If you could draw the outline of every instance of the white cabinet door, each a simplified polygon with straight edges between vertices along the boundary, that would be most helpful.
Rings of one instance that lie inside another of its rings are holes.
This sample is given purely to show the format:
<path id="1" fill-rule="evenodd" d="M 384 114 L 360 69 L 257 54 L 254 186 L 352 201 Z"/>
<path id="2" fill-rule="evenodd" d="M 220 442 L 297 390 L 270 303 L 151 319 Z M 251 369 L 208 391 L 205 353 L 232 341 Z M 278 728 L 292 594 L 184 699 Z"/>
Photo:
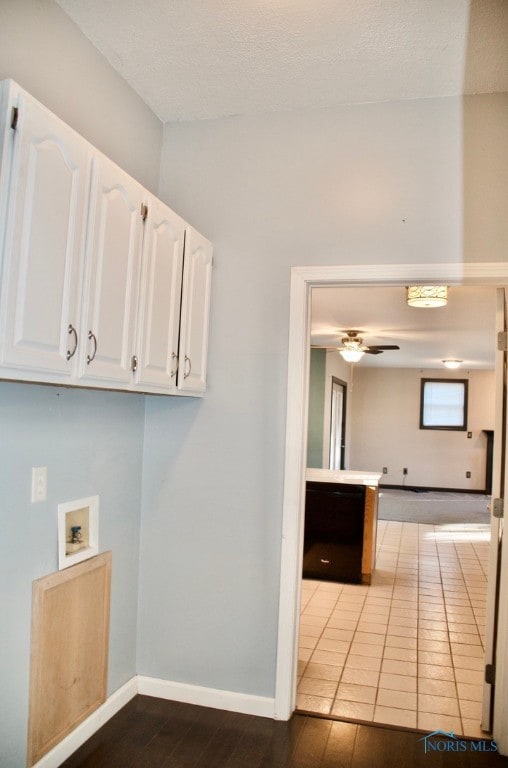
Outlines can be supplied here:
<path id="1" fill-rule="evenodd" d="M 96 155 L 93 160 L 90 212 L 87 236 L 86 275 L 83 299 L 83 315 L 82 324 L 86 337 L 81 349 L 79 374 L 82 383 L 91 383 L 101 387 L 126 388 L 132 385 L 132 357 L 134 353 L 134 329 L 143 227 L 142 208 L 146 194 L 145 189 L 117 166 L 102 155 Z"/>
<path id="2" fill-rule="evenodd" d="M 12 162 L 6 218 L 0 305 L 0 353 L 2 366 L 14 377 L 19 370 L 21 378 L 39 378 L 43 380 L 65 381 L 72 371 L 78 339 L 78 290 L 84 243 L 84 232 L 90 174 L 90 147 L 83 139 L 28 95 L 11 88 L 11 99 L 7 107 L 10 114 L 14 105 L 18 108 L 16 129 L 6 126 L 11 135 Z"/>
<path id="3" fill-rule="evenodd" d="M 198 394 L 206 392 L 206 382 L 210 297 L 212 266 L 212 244 L 195 230 L 189 227 L 186 232 L 182 297 L 179 357 L 178 388 L 183 392 Z"/>
<path id="4" fill-rule="evenodd" d="M 140 289 L 139 320 L 136 349 L 137 367 L 135 376 L 136 388 L 148 391 L 170 392 L 176 390 L 177 382 L 179 329 L 185 222 L 159 200 L 151 198 L 148 203 L 148 212 L 145 227 Z"/>

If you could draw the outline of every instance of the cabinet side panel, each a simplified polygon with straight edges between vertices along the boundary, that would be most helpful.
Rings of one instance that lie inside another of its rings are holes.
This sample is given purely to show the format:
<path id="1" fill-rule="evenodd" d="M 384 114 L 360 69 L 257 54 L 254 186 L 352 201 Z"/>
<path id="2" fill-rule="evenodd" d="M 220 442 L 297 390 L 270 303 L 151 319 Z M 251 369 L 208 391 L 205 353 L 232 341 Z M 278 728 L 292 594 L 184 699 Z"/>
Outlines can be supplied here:
<path id="1" fill-rule="evenodd" d="M 377 528 L 378 504 L 378 488 L 369 486 L 366 488 L 365 505 L 365 512 L 364 535 L 362 565 L 362 579 L 364 583 L 370 583 L 375 566 L 376 554 Z"/>

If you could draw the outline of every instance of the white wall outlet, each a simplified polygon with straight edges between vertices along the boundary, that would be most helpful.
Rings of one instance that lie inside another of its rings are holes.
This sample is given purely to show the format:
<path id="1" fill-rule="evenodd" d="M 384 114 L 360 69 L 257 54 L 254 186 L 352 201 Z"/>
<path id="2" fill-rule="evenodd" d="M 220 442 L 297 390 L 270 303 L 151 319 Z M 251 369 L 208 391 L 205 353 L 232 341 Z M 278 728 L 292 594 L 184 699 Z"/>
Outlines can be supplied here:
<path id="1" fill-rule="evenodd" d="M 33 467 L 32 470 L 31 499 L 32 503 L 34 503 L 46 500 L 47 496 L 47 467 Z"/>

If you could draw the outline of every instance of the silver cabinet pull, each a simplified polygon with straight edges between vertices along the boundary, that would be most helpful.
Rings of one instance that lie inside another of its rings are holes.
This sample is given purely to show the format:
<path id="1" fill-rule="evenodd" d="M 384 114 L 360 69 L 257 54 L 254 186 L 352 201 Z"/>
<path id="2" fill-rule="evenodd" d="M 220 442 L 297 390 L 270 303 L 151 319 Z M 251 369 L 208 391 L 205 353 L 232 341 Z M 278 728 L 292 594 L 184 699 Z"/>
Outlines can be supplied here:
<path id="1" fill-rule="evenodd" d="M 68 335 L 74 335 L 74 346 L 72 350 L 68 349 L 67 351 L 66 358 L 69 361 L 74 355 L 77 349 L 78 343 L 78 337 L 76 329 L 74 328 L 72 324 L 69 324 L 68 329 Z"/>
<path id="2" fill-rule="evenodd" d="M 189 364 L 188 369 L 185 373 L 184 371 L 184 379 L 188 378 L 189 374 L 190 375 L 192 368 L 191 362 L 190 358 L 186 355 L 185 356 L 184 361 Z"/>
<path id="3" fill-rule="evenodd" d="M 97 351 L 97 339 L 96 337 L 91 330 L 90 330 L 88 334 L 88 339 L 94 342 L 93 354 L 91 355 L 87 355 L 87 365 L 89 365 L 94 359 L 96 355 Z"/>
<path id="4" fill-rule="evenodd" d="M 171 360 L 176 360 L 176 366 L 175 370 L 172 370 L 170 374 L 171 378 L 175 377 L 178 371 L 179 364 L 178 361 L 178 356 L 174 351 L 171 356 Z"/>

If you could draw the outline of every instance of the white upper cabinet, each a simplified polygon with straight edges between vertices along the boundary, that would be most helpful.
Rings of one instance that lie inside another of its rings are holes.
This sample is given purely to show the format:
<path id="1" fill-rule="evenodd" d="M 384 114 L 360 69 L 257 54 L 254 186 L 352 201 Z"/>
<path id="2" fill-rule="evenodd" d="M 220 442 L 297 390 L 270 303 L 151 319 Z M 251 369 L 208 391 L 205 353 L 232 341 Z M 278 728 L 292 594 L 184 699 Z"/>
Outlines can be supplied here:
<path id="1" fill-rule="evenodd" d="M 175 391 L 177 386 L 179 329 L 185 226 L 185 222 L 158 199 L 151 197 L 148 203 L 148 211 L 145 223 L 144 242 L 140 283 L 139 319 L 136 349 L 135 382 L 138 389 L 167 392 Z"/>
<path id="2" fill-rule="evenodd" d="M 4 137 L 5 145 L 11 145 L 10 187 L 8 192 L 0 303 L 0 325 L 1 365 L 14 369 L 35 369 L 44 376 L 49 373 L 60 374 L 62 380 L 71 375 L 78 344 L 78 290 L 84 243 L 84 232 L 89 180 L 91 148 L 73 131 L 30 97 L 11 88 L 7 108 Z"/>
<path id="3" fill-rule="evenodd" d="M 132 383 L 132 357 L 134 353 L 134 338 L 137 297 L 143 230 L 143 208 L 146 195 L 144 188 L 112 162 L 101 155 L 95 155 L 93 162 L 90 208 L 87 236 L 86 263 L 83 297 L 82 327 L 86 334 L 86 343 L 81 345 L 79 361 L 79 375 L 83 382 L 100 382 L 100 386 L 127 387 Z"/>
<path id="4" fill-rule="evenodd" d="M 181 391 L 197 394 L 206 392 L 206 382 L 211 281 L 212 267 L 212 244 L 195 230 L 189 226 L 186 235 L 182 296 L 178 386 Z"/>
<path id="5" fill-rule="evenodd" d="M 158 199 L 14 83 L 8 80 L 0 84 L 0 378 L 18 380 L 168 394 L 200 396 L 205 392 L 212 252 L 212 245 Z"/>

